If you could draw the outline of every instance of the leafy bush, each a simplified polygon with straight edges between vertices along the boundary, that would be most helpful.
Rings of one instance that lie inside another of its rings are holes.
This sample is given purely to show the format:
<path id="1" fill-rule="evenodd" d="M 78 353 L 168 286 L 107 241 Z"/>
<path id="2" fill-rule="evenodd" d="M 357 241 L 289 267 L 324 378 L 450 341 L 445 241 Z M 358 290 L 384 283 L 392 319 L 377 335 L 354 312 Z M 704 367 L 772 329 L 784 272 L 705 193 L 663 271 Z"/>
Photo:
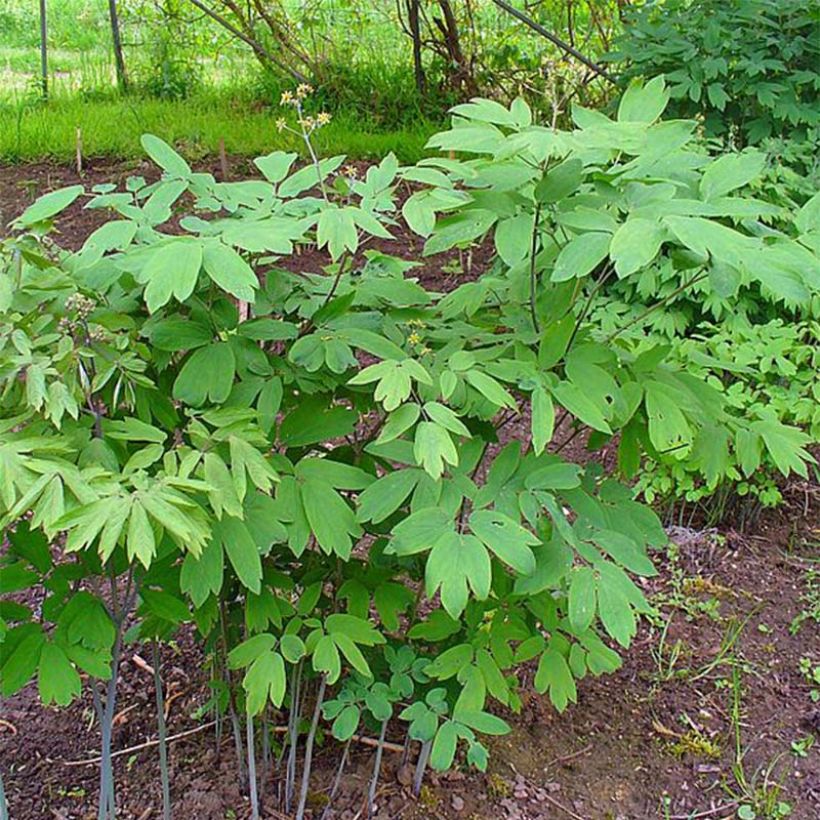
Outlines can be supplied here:
<path id="1" fill-rule="evenodd" d="M 402 169 L 391 155 L 358 179 L 336 156 L 293 170 L 297 155 L 275 152 L 254 161 L 263 178 L 225 184 L 197 171 L 160 139 L 146 135 L 143 147 L 165 173 L 155 185 L 133 177 L 122 190 L 74 186 L 43 196 L 15 221 L 15 234 L 3 243 L 0 282 L 0 511 L 8 542 L 1 589 L 10 594 L 42 584 L 46 600 L 37 615 L 26 602 L 3 602 L 2 694 L 11 695 L 36 675 L 44 703 L 67 704 L 88 674 L 103 733 L 101 817 L 114 803 L 110 753 L 118 667 L 125 628 L 136 614 L 136 637 L 164 641 L 183 623 L 193 621 L 209 659 L 215 706 L 228 710 L 239 752 L 243 712 L 251 801 L 257 814 L 255 726 L 287 711 L 286 807 L 304 816 L 314 741 L 323 716 L 338 739 L 348 741 L 362 724 L 383 738 L 393 717 L 420 746 L 415 789 L 428 765 L 447 770 L 462 747 L 470 764 L 486 767 L 484 737 L 509 728 L 490 708 L 521 706 L 519 669 L 535 661 L 534 685 L 561 711 L 577 697 L 576 680 L 616 670 L 621 660 L 609 643 L 628 648 L 647 603 L 632 577 L 655 573 L 647 549 L 666 543 L 658 518 L 600 466 L 566 462 L 560 452 L 580 433 L 594 450 L 619 435 L 619 464 L 627 476 L 639 470 L 643 450 L 685 456 L 719 435 L 743 444 L 744 466 L 753 468 L 764 446 L 799 471 L 805 455 L 777 421 L 756 436 L 709 385 L 665 361 L 669 347 L 605 331 L 590 307 L 606 272 L 633 278 L 659 257 L 700 275 L 756 257 L 749 275 L 764 279 L 797 244 L 785 235 L 764 240 L 731 223 L 755 205 L 709 190 L 713 165 L 686 151 L 695 124 L 658 121 L 668 99 L 662 80 L 628 89 L 615 120 L 578 108 L 572 133 L 541 128 L 520 99 L 509 108 L 482 99 L 454 108 L 453 128 L 433 138 L 431 146 L 473 155 L 474 159 L 433 159 Z M 444 296 L 407 277 L 414 264 L 367 248 L 369 237 L 387 237 L 399 218 L 396 189 L 405 182 L 417 187 L 400 212 L 432 257 L 492 235 L 499 256 L 488 273 Z M 114 215 L 75 252 L 63 251 L 49 233 L 55 215 L 79 199 Z M 304 88 L 291 97 L 307 148 L 320 119 L 304 115 Z M 504 442 L 505 424 L 529 414 L 530 440 Z M 303 775 L 296 794 L 297 751 L 304 737 Z M 326 253 L 323 270 L 308 261 Z"/>
<path id="2" fill-rule="evenodd" d="M 820 440 L 820 328 L 815 320 L 797 323 L 774 320 L 760 325 L 733 323 L 730 330 L 722 326 L 700 326 L 695 334 L 676 343 L 673 356 L 689 371 L 721 391 L 734 413 L 745 419 L 756 419 L 759 425 L 766 425 L 770 419 L 802 429 L 804 434 L 791 430 L 787 434 L 795 444 L 805 447 Z M 636 485 L 649 502 L 660 500 L 669 501 L 670 513 L 676 516 L 702 514 L 710 525 L 731 515 L 741 524 L 753 521 L 761 508 L 775 506 L 783 500 L 777 476 L 789 475 L 791 467 L 776 450 L 769 449 L 754 472 L 744 468 L 741 451 L 718 448 L 707 460 L 702 456 L 684 461 L 649 464 Z M 718 471 L 709 472 L 714 461 L 726 459 Z"/>
<path id="3" fill-rule="evenodd" d="M 817 36 L 818 17 L 816 8 L 799 0 L 666 0 L 635 5 L 627 14 L 624 31 L 610 59 L 626 62 L 625 77 L 665 75 L 670 83 L 671 114 L 682 117 L 702 116 L 707 135 L 729 137 L 735 145 L 755 144 L 769 137 L 788 137 L 793 140 L 817 140 L 820 121 L 820 40 Z"/>

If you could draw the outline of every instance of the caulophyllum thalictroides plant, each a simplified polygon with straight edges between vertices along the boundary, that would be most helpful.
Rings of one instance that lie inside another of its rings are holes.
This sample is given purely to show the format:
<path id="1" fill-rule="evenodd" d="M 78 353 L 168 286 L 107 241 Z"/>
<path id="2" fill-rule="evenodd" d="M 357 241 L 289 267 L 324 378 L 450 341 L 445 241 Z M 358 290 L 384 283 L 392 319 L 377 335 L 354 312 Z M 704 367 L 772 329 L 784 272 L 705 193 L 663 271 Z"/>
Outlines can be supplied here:
<path id="1" fill-rule="evenodd" d="M 789 238 L 769 243 L 739 225 L 753 207 L 728 194 L 710 198 L 705 160 L 686 151 L 694 123 L 658 121 L 668 98 L 662 80 L 628 90 L 615 121 L 581 108 L 569 133 L 533 125 L 528 105 L 477 101 L 454 108 L 453 126 L 430 144 L 472 159 L 430 159 L 406 168 L 390 155 L 359 178 L 339 171 L 343 157 L 319 158 L 294 172 L 296 155 L 277 151 L 254 161 L 263 178 L 227 183 L 195 171 L 162 140 L 145 135 L 142 145 L 164 173 L 153 185 L 132 177 L 123 190 L 75 186 L 44 195 L 18 218 L 3 243 L 0 282 L 0 516 L 6 542 L 2 576 L 2 695 L 10 696 L 36 675 L 43 703 L 67 704 L 89 686 L 103 734 L 99 818 L 114 818 L 116 803 L 111 753 L 119 664 L 125 640 L 166 641 L 188 622 L 202 643 L 219 723 L 231 732 L 254 815 L 273 797 L 271 774 L 282 780 L 283 809 L 305 816 L 316 735 L 329 730 L 341 743 L 337 786 L 354 736 L 377 738 L 368 804 L 373 807 L 385 740 L 404 742 L 419 791 L 426 766 L 445 771 L 461 758 L 483 770 L 489 754 L 482 738 L 510 730 L 496 712 L 521 707 L 519 669 L 532 663 L 535 687 L 560 710 L 576 700 L 576 680 L 616 670 L 648 603 L 632 578 L 655 573 L 646 550 L 666 543 L 657 517 L 601 466 L 564 460 L 565 445 L 583 434 L 591 450 L 616 446 L 619 473 L 632 478 L 645 454 L 687 456 L 713 431 L 758 436 L 751 448 L 773 447 L 767 431 L 745 434 L 715 389 L 665 363 L 667 346 L 637 349 L 629 334 L 605 333 L 590 318 L 590 302 L 608 277 L 631 277 L 663 255 L 698 279 L 727 264 L 757 270 L 801 252 Z M 424 255 L 434 257 L 492 236 L 498 254 L 485 274 L 447 294 L 427 290 L 412 277 L 413 263 L 377 251 L 370 240 L 389 239 L 402 220 L 425 240 Z M 77 199 L 112 216 L 73 253 L 61 248 L 52 220 Z M 165 747 L 162 743 L 165 816 L 171 813 Z M 325 266 L 301 262 L 306 247 L 325 254 Z M 504 435 L 514 420 L 526 420 L 526 434 Z M 407 184 L 415 190 L 399 209 L 396 192 Z M 158 654 L 154 652 L 158 702 L 163 703 Z"/>

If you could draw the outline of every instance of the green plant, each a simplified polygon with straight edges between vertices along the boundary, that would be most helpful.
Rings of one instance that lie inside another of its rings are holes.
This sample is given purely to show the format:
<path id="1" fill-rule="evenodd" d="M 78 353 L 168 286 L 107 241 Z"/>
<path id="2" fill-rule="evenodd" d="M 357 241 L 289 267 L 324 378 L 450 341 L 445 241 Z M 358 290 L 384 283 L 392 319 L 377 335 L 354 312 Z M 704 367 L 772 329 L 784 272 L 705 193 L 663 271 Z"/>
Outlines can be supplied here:
<path id="1" fill-rule="evenodd" d="M 810 657 L 805 656 L 800 658 L 799 663 L 799 671 L 806 682 L 813 687 L 819 687 L 810 689 L 810 698 L 815 703 L 820 702 L 820 665 L 814 663 Z"/>
<path id="2" fill-rule="evenodd" d="M 732 665 L 732 697 L 731 720 L 735 744 L 735 753 L 732 768 L 733 784 L 724 783 L 724 788 L 738 806 L 737 815 L 743 820 L 778 820 L 791 816 L 793 806 L 780 798 L 783 791 L 782 781 L 774 783 L 773 776 L 782 755 L 765 764 L 761 764 L 751 776 L 747 774 L 744 761 L 747 752 L 742 743 L 741 713 L 743 692 L 740 665 L 736 663 Z"/>
<path id="3" fill-rule="evenodd" d="M 540 128 L 520 99 L 509 108 L 481 99 L 454 109 L 453 128 L 432 139 L 432 147 L 474 154 L 474 159 L 434 159 L 403 169 L 391 154 L 359 179 L 342 170 L 344 157 L 319 158 L 312 140 L 316 123 L 298 113 L 298 126 L 313 161 L 295 171 L 296 154 L 277 151 L 254 160 L 264 179 L 217 183 L 153 135 L 141 141 L 164 175 L 150 186 L 140 177 L 87 192 L 79 184 L 44 195 L 17 218 L 2 248 L 0 283 L 0 514 L 9 543 L 0 581 L 4 593 L 44 588 L 42 615 L 11 601 L 3 603 L 2 694 L 8 697 L 36 674 L 44 703 L 68 704 L 88 678 L 103 733 L 99 819 L 113 817 L 116 804 L 111 753 L 119 658 L 130 619 L 141 639 L 168 641 L 181 623 L 195 623 L 213 679 L 214 707 L 226 713 L 254 817 L 262 812 L 256 762 L 258 731 L 283 718 L 288 753 L 285 804 L 305 816 L 314 747 L 323 715 L 343 739 L 362 718 L 380 731 L 369 798 L 372 804 L 389 717 L 400 700 L 409 738 L 420 745 L 415 786 L 418 794 L 426 767 L 449 769 L 462 749 L 469 763 L 484 769 L 488 753 L 480 738 L 509 731 L 491 708 L 520 707 L 518 667 L 537 659 L 535 686 L 560 712 L 577 699 L 576 680 L 616 670 L 622 661 L 608 643 L 629 647 L 640 615 L 652 611 L 632 577 L 656 573 L 647 552 L 668 540 L 655 515 L 601 467 L 568 463 L 559 453 L 580 432 L 596 449 L 620 432 L 620 464 L 633 475 L 644 454 L 689 449 L 704 429 L 719 430 L 731 420 L 716 390 L 663 361 L 667 349 L 641 350 L 626 335 L 602 332 L 588 310 L 605 269 L 631 277 L 658 256 L 685 256 L 695 276 L 706 276 L 716 261 L 755 249 L 761 273 L 792 245 L 786 236 L 769 243 L 694 212 L 690 197 L 670 198 L 660 176 L 698 175 L 686 161 L 692 124 L 658 122 L 668 97 L 661 81 L 629 88 L 616 121 L 579 109 L 572 133 Z M 498 257 L 489 273 L 443 296 L 406 277 L 410 264 L 366 247 L 370 237 L 387 238 L 400 216 L 395 193 L 399 181 L 420 186 L 400 209 L 407 224 L 426 238 L 427 256 L 467 246 L 493 231 Z M 50 232 L 55 216 L 77 201 L 114 213 L 75 253 L 63 250 Z M 501 442 L 506 420 L 530 411 L 530 440 Z M 298 245 L 326 254 L 324 266 L 301 262 Z M 174 215 L 180 233 L 162 230 Z"/>
<path id="4" fill-rule="evenodd" d="M 820 117 L 818 105 L 820 48 L 816 34 L 817 12 L 799 0 L 707 0 L 695 3 L 684 0 L 639 3 L 629 9 L 622 35 L 609 59 L 626 62 L 624 77 L 666 75 L 670 83 L 672 115 L 689 118 L 700 116 L 707 134 L 723 137 L 730 144 L 758 143 L 765 138 L 789 133 L 791 140 L 816 140 Z"/>
<path id="5" fill-rule="evenodd" d="M 811 569 L 806 572 L 804 577 L 805 589 L 800 596 L 801 609 L 792 621 L 789 627 L 790 634 L 795 635 L 807 621 L 812 621 L 816 624 L 820 624 L 820 572 Z"/>

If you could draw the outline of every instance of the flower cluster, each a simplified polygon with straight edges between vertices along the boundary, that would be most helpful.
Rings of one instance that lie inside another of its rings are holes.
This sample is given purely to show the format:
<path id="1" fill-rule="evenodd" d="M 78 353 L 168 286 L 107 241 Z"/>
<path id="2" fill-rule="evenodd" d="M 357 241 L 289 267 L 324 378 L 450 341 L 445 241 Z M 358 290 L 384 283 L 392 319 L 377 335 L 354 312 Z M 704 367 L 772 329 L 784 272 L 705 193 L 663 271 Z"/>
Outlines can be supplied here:
<path id="1" fill-rule="evenodd" d="M 287 131 L 307 137 L 317 129 L 330 123 L 332 114 L 323 111 L 313 116 L 305 114 L 303 108 L 303 102 L 314 90 L 310 84 L 300 84 L 295 91 L 288 90 L 281 93 L 280 105 L 295 107 L 298 116 L 297 122 L 300 127 L 300 131 L 290 127 L 286 118 L 281 117 L 276 120 L 276 127 L 279 132 Z"/>

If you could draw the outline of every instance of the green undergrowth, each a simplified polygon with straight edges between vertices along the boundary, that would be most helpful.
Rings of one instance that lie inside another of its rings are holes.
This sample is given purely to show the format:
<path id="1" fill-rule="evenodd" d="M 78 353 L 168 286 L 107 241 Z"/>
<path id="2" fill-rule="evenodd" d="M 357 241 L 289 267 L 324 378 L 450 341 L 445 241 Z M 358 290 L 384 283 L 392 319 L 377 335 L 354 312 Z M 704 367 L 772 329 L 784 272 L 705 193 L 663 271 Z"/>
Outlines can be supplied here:
<path id="1" fill-rule="evenodd" d="M 299 147 L 292 136 L 276 132 L 276 112 L 239 102 L 229 96 L 205 94 L 178 101 L 114 96 L 104 99 L 86 100 L 76 96 L 59 96 L 48 103 L 28 102 L 0 105 L 0 162 L 22 162 L 49 159 L 61 162 L 73 162 L 76 156 L 77 128 L 81 130 L 83 155 L 115 157 L 127 159 L 142 156 L 139 134 L 149 131 L 178 146 L 188 158 L 195 159 L 218 152 L 221 139 L 228 153 L 253 156 L 275 149 L 293 150 Z M 422 119 L 412 127 L 386 129 L 363 121 L 353 112 L 341 111 L 321 133 L 319 141 L 324 152 L 363 159 L 384 156 L 392 151 L 402 162 L 415 162 L 424 155 L 424 143 L 436 129 L 435 123 Z"/>

